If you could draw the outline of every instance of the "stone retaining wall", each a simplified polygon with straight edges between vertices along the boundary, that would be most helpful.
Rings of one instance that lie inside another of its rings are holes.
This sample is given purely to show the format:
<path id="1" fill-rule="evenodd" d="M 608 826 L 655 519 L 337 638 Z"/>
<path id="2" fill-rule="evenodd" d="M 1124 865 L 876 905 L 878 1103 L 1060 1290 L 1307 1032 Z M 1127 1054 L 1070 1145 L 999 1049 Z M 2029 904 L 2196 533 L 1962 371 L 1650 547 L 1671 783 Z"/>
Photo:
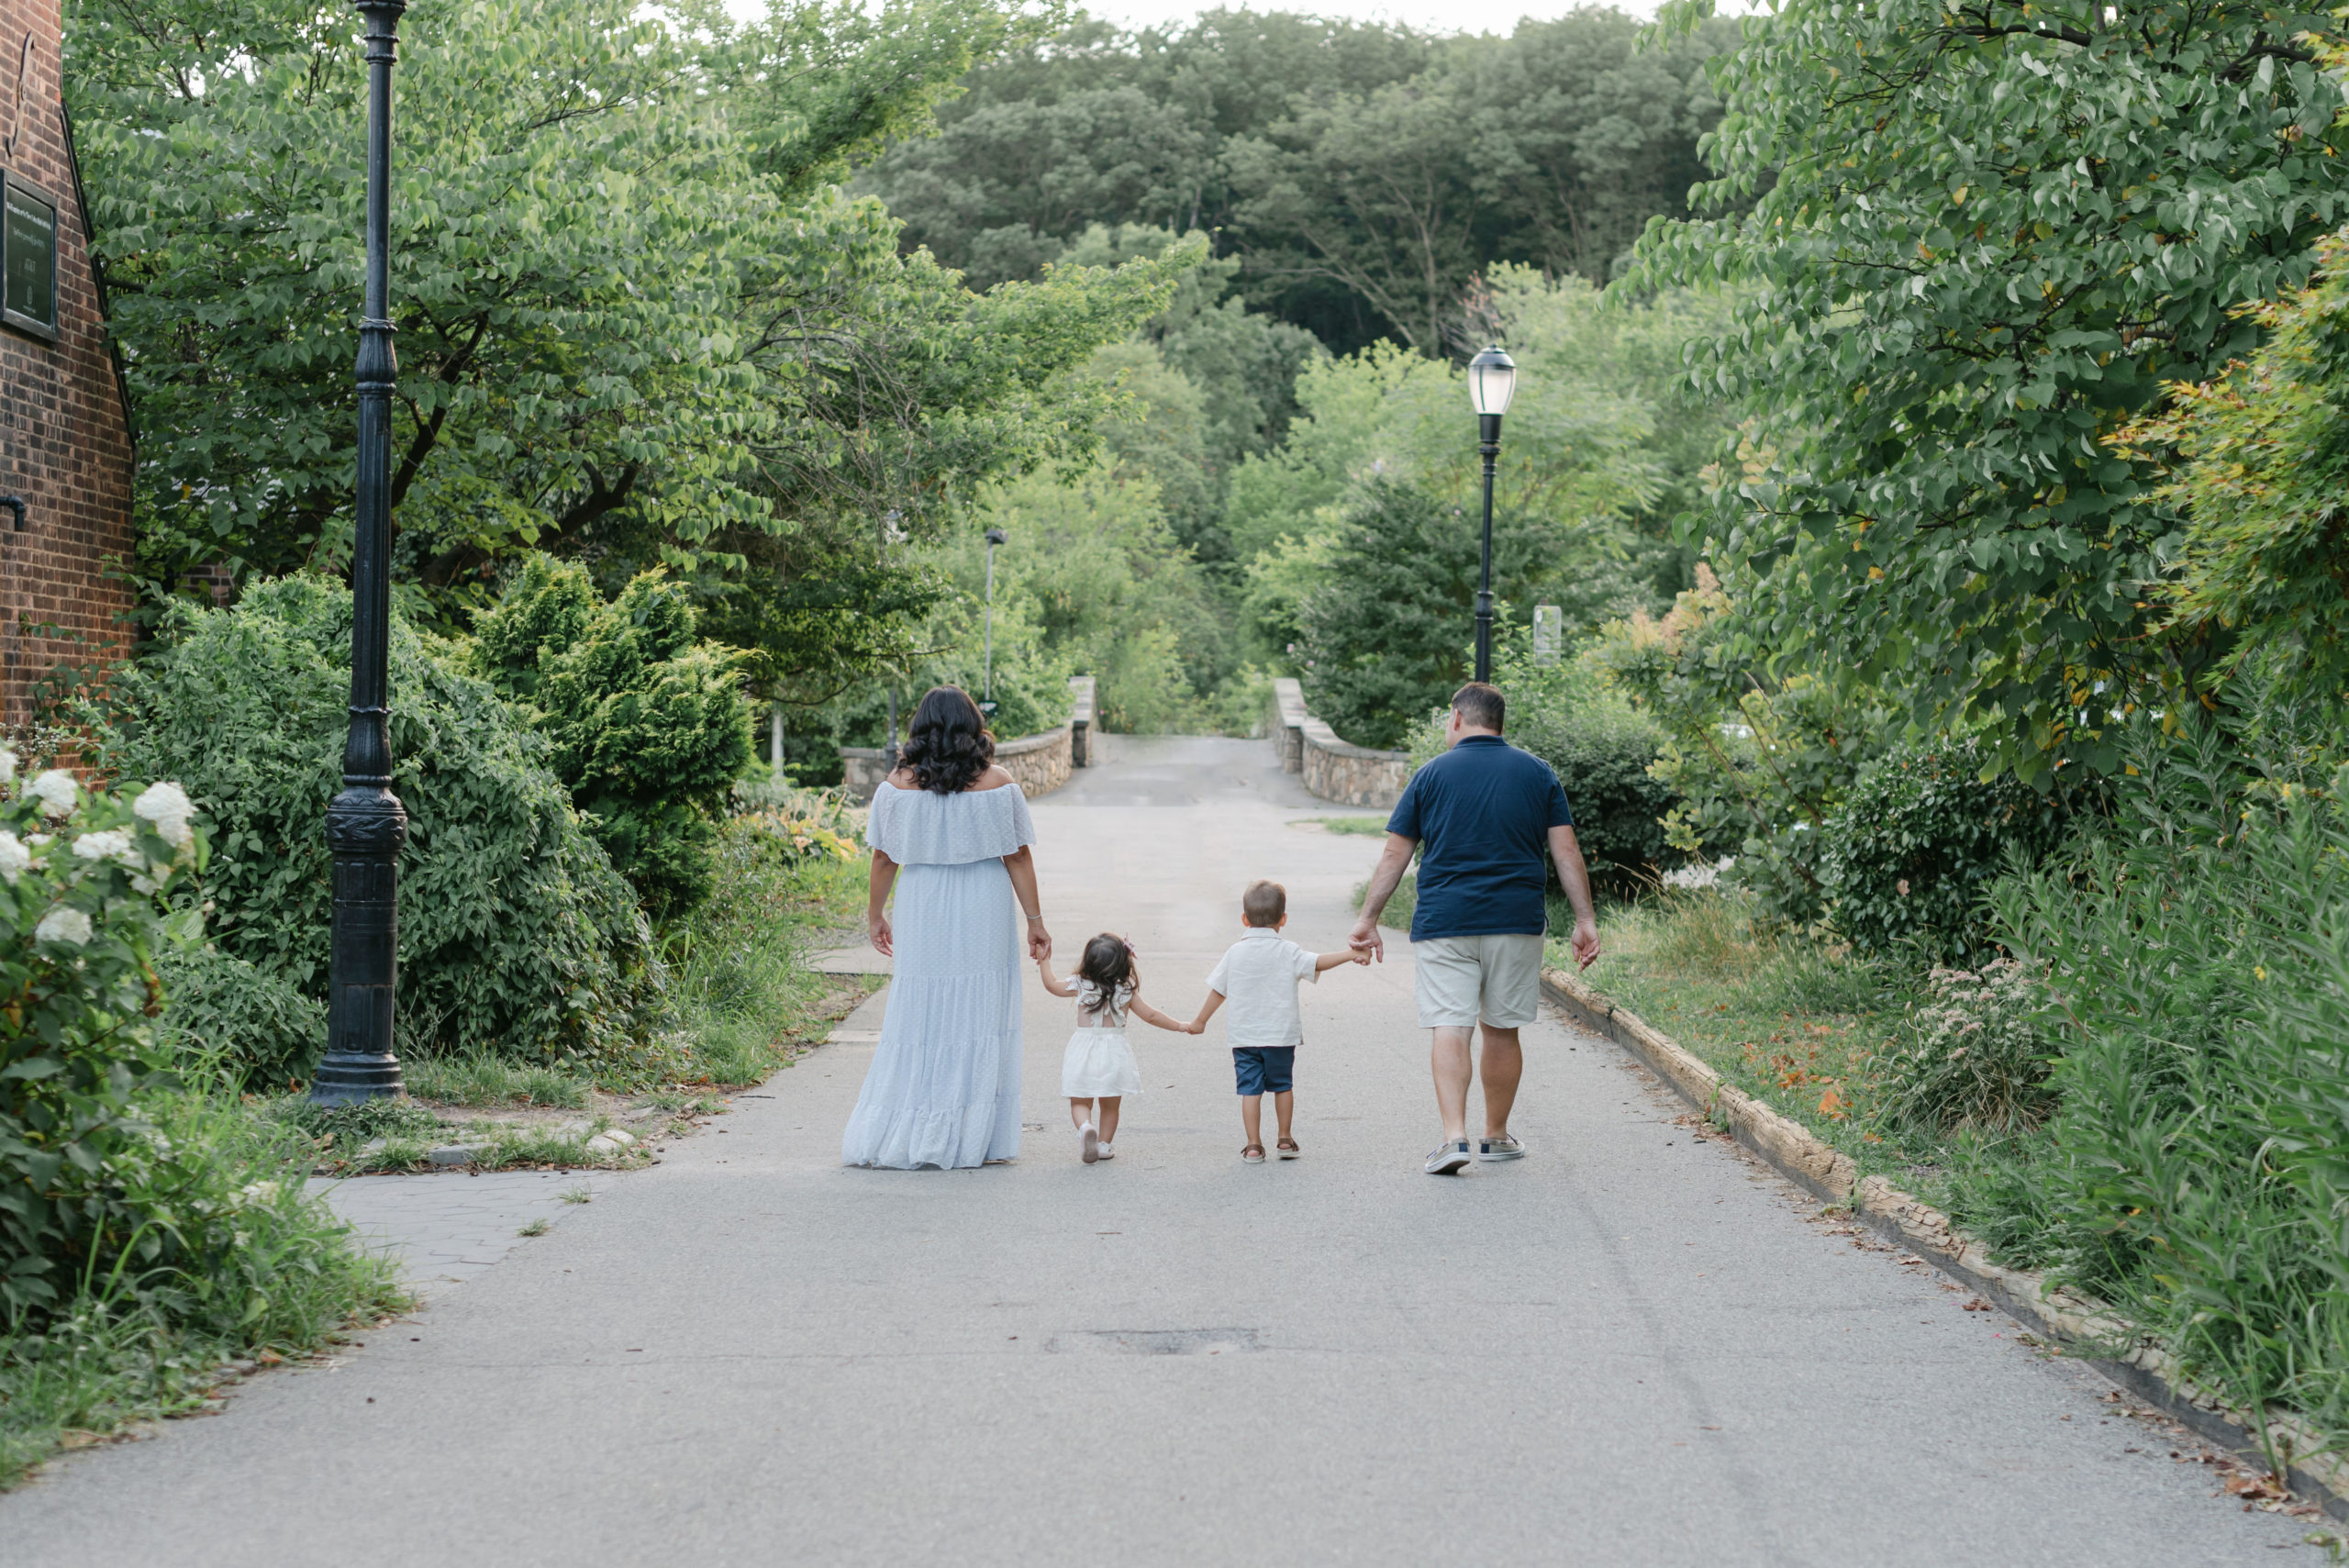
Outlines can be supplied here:
<path id="1" fill-rule="evenodd" d="M 1307 710 L 1298 682 L 1283 677 L 1274 681 L 1274 734 L 1285 771 L 1298 773 L 1308 792 L 1338 805 L 1382 809 L 1393 806 L 1412 772 L 1408 751 L 1373 750 L 1348 743 Z"/>

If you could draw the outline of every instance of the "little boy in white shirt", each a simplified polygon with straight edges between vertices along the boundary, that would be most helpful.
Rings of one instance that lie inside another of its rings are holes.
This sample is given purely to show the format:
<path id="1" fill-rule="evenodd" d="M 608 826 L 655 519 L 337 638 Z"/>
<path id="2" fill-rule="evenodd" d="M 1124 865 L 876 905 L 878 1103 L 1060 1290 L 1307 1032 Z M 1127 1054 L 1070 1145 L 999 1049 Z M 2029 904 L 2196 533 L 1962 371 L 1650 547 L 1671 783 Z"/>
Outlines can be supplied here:
<path id="1" fill-rule="evenodd" d="M 1277 935 L 1286 919 L 1285 888 L 1263 879 L 1246 888 L 1242 901 L 1244 938 L 1226 951 L 1208 979 L 1210 995 L 1190 1028 L 1197 1034 L 1223 1004 L 1231 1003 L 1226 1036 L 1232 1050 L 1246 1142 L 1241 1157 L 1246 1162 L 1264 1163 L 1265 1152 L 1261 1135 L 1262 1095 L 1274 1094 L 1278 1127 L 1277 1151 L 1282 1160 L 1295 1159 L 1301 1151 L 1292 1135 L 1294 1055 L 1302 1035 L 1297 985 L 1342 963 L 1367 963 L 1368 953 L 1348 951 L 1314 954 Z"/>

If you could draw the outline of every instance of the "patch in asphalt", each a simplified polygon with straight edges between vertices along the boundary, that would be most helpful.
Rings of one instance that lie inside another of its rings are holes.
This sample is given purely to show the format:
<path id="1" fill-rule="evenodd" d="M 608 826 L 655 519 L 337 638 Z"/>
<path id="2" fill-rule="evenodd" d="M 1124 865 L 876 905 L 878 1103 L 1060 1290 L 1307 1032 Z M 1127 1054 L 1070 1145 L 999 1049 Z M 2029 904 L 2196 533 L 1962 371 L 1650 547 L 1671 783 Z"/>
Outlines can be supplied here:
<path id="1" fill-rule="evenodd" d="M 1045 1344 L 1046 1353 L 1111 1354 L 1154 1356 L 1256 1352 L 1265 1350 L 1259 1329 L 1243 1328 L 1074 1331 L 1056 1335 Z"/>

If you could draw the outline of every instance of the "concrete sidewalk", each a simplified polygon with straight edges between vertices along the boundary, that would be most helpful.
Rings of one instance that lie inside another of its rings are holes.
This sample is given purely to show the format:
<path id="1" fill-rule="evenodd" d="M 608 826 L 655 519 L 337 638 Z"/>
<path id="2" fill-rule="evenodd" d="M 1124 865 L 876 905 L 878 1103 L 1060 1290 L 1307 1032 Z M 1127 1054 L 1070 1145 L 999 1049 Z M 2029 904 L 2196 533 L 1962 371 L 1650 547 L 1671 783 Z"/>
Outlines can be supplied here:
<path id="1" fill-rule="evenodd" d="M 1698 1141 L 1616 1049 L 1550 1020 L 1532 1029 L 1519 1129 L 1533 1157 L 1436 1180 L 1418 1167 L 1437 1132 L 1404 945 L 1383 969 L 1340 969 L 1308 991 L 1296 1162 L 1246 1167 L 1221 1040 L 1136 1031 L 1150 1093 L 1132 1101 L 1116 1162 L 1084 1168 L 1055 1089 L 1070 1013 L 1030 984 L 1024 1157 L 1015 1165 L 943 1174 L 842 1170 L 837 1150 L 872 1045 L 827 1046 L 647 1172 L 622 1177 L 419 1317 L 331 1367 L 253 1379 L 226 1417 L 70 1459 L 0 1505 L 0 1562 L 16 1564 L 610 1563 L 1319 1564 L 2178 1564 L 2268 1562 L 2306 1527 L 2210 1496 L 2214 1484 L 2113 1411 L 2092 1373 L 2038 1356 L 1997 1313 L 1966 1314 L 1932 1274 L 1828 1233 L 1792 1190 L 1720 1142 Z M 1285 880 L 1305 946 L 1337 945 L 1378 840 L 1297 831 L 1292 817 L 1344 814 L 1298 795 L 1259 744 L 1120 739 L 1119 760 L 1037 805 L 1047 916 L 1063 952 L 1103 928 L 1135 940 L 1147 998 L 1186 1014 L 1254 874 Z M 842 1032 L 876 1027 L 877 997 Z"/>

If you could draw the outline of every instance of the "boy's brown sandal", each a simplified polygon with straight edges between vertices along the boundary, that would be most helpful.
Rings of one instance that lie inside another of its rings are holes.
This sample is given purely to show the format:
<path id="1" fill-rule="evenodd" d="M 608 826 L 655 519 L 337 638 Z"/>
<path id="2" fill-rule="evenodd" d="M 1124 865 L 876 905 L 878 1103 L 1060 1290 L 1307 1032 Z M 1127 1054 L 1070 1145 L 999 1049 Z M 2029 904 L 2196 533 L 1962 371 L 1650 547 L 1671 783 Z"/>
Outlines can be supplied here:
<path id="1" fill-rule="evenodd" d="M 1278 1140 L 1276 1146 L 1280 1159 L 1285 1160 L 1297 1158 L 1302 1151 L 1295 1140 L 1286 1138 Z"/>
<path id="2" fill-rule="evenodd" d="M 1252 1143 L 1243 1147 L 1241 1156 L 1244 1162 L 1253 1163 L 1264 1162 L 1265 1151 L 1263 1144 Z"/>

